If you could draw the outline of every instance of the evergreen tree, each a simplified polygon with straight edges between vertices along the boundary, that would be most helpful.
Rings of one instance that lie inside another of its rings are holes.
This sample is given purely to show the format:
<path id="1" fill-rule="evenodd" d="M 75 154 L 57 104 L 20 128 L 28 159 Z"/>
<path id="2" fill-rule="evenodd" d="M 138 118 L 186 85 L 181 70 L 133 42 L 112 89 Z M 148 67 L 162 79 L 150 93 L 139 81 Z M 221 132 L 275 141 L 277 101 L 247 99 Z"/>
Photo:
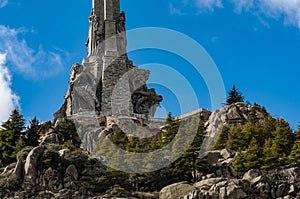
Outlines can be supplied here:
<path id="1" fill-rule="evenodd" d="M 247 170 L 254 169 L 259 169 L 261 165 L 261 157 L 262 153 L 261 148 L 258 144 L 257 140 L 255 138 L 251 138 L 253 139 L 251 140 L 247 150 L 245 160 L 245 164 L 244 164 Z"/>
<path id="2" fill-rule="evenodd" d="M 39 128 L 39 122 L 35 116 L 30 122 L 30 126 L 28 127 L 26 131 L 25 142 L 27 146 L 34 146 L 32 147 L 38 146 L 38 142 L 39 136 L 38 132 Z"/>
<path id="3" fill-rule="evenodd" d="M 300 141 L 296 141 L 293 146 L 290 154 L 289 157 L 290 160 L 299 162 L 300 160 Z"/>
<path id="4" fill-rule="evenodd" d="M 244 98 L 241 92 L 236 89 L 235 85 L 233 85 L 232 89 L 228 92 L 228 96 L 226 100 L 226 104 L 228 105 L 233 104 L 239 102 L 244 102 Z"/>
<path id="5" fill-rule="evenodd" d="M 279 165 L 279 161 L 278 146 L 276 142 L 275 142 L 270 138 L 266 140 L 263 149 L 262 160 L 262 164 L 261 168 L 264 169 L 272 169 Z"/>
<path id="6" fill-rule="evenodd" d="M 243 153 L 240 147 L 237 152 L 236 158 L 231 167 L 232 167 L 233 173 L 237 176 L 241 176 L 246 170 L 246 168 L 244 164 L 245 162 L 245 158 Z"/>
<path id="7" fill-rule="evenodd" d="M 294 137 L 291 129 L 289 125 L 285 120 L 281 119 L 278 119 L 275 125 L 276 130 L 272 132 L 272 133 L 274 137 L 274 141 L 278 147 L 277 148 L 278 151 L 277 152 L 281 157 L 289 155 L 294 142 Z"/>
<path id="8" fill-rule="evenodd" d="M 168 116 L 166 120 L 166 123 L 163 129 L 162 130 L 163 144 L 167 144 L 174 138 L 178 131 L 179 130 L 180 122 L 178 119 L 174 119 L 171 114 L 172 113 L 168 113 Z"/>
<path id="9" fill-rule="evenodd" d="M 237 151 L 240 147 L 242 150 L 246 150 L 248 146 L 246 141 L 245 138 L 242 133 L 242 129 L 239 127 L 234 127 L 236 128 L 231 128 L 228 135 L 228 139 L 226 145 L 227 148 Z"/>
<path id="10" fill-rule="evenodd" d="M 257 123 L 250 123 L 250 122 L 245 125 L 244 125 L 242 133 L 243 137 L 243 138 L 246 142 L 247 147 L 250 143 L 251 141 L 251 139 L 255 138 L 258 143 L 258 146 L 263 147 L 266 138 L 267 139 L 270 135 L 271 134 L 270 132 L 266 132 L 263 126 Z"/>
<path id="11" fill-rule="evenodd" d="M 218 138 L 217 137 L 217 141 L 214 147 L 214 150 L 220 150 L 225 148 L 226 146 L 227 140 L 228 142 L 228 137 L 230 130 L 230 129 L 227 125 L 223 125 L 225 126 L 222 126 L 221 130 L 219 131 L 221 131 Z"/>
<path id="12" fill-rule="evenodd" d="M 74 123 L 71 119 L 65 118 L 57 125 L 56 131 L 60 133 L 63 138 L 64 143 L 65 142 L 70 141 L 76 146 L 78 146 L 82 143 L 81 142 L 77 133 L 76 127 Z"/>
<path id="13" fill-rule="evenodd" d="M 182 180 L 191 181 L 191 179 L 194 183 L 197 179 L 196 173 L 205 171 L 207 168 L 206 160 L 205 159 L 201 159 L 197 156 L 199 156 L 198 152 L 200 151 L 202 143 L 204 139 L 205 134 L 206 134 L 204 122 L 200 121 L 198 125 L 198 128 L 197 133 L 192 143 L 188 148 L 184 154 L 174 163 L 173 162 L 172 170 L 175 175 L 180 176 L 182 176 L 178 179 L 182 181 Z M 181 144 L 176 144 L 179 145 Z"/>
<path id="14" fill-rule="evenodd" d="M 299 162 L 300 160 L 300 126 L 299 126 L 297 131 L 294 134 L 295 141 L 290 154 L 289 157 L 290 160 Z"/>
<path id="15" fill-rule="evenodd" d="M 18 110 L 14 109 L 12 113 L 7 121 L 2 124 L 0 132 L 0 159 L 2 163 L 2 164 L 6 165 L 16 161 L 16 154 L 21 150 L 22 146 L 22 139 L 21 137 L 23 133 L 23 131 L 25 127 L 25 121 L 23 117 Z"/>

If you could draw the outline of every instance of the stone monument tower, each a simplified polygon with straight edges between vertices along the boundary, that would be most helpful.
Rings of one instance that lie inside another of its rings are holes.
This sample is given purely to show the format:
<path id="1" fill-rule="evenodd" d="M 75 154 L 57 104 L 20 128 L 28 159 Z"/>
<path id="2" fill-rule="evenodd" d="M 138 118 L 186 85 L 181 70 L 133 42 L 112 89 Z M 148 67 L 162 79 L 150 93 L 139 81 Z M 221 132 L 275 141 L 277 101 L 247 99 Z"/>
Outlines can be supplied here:
<path id="1" fill-rule="evenodd" d="M 89 20 L 90 25 L 86 45 L 89 54 L 83 59 L 82 64 L 74 64 L 70 72 L 69 88 L 64 97 L 65 101 L 59 111 L 54 114 L 55 120 L 59 120 L 60 118 L 69 117 L 75 119 L 86 127 L 77 129 L 83 143 L 88 150 L 92 151 L 93 142 L 98 130 L 91 129 L 87 126 L 96 125 L 90 118 L 97 118 L 99 125 L 105 128 L 107 125 L 107 118 L 125 116 L 128 118 L 137 118 L 135 117 L 148 118 L 154 116 L 155 110 L 162 100 L 162 96 L 156 94 L 155 90 L 147 88 L 146 83 L 151 71 L 140 69 L 132 64 L 134 63 L 128 59 L 126 48 L 127 43 L 125 23 L 126 22 L 125 13 L 120 11 L 120 0 L 92 0 L 92 8 Z"/>

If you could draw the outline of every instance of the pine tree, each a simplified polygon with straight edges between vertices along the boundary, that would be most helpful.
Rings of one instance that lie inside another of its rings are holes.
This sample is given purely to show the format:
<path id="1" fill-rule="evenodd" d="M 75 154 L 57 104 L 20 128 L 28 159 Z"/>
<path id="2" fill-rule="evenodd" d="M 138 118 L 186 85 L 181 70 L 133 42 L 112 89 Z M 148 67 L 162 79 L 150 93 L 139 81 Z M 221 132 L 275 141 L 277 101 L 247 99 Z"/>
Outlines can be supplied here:
<path id="1" fill-rule="evenodd" d="M 289 155 L 294 142 L 294 137 L 291 129 L 289 125 L 289 123 L 282 119 L 278 119 L 275 125 L 276 130 L 272 132 L 272 133 L 274 137 L 274 141 L 278 147 L 277 150 L 278 153 L 281 157 Z"/>
<path id="2" fill-rule="evenodd" d="M 207 167 L 206 161 L 203 159 L 201 159 L 197 156 L 199 156 L 198 152 L 200 151 L 205 134 L 206 134 L 204 122 L 200 121 L 198 125 L 198 128 L 197 133 L 192 143 L 181 157 L 174 163 L 173 164 L 172 170 L 178 177 L 180 181 L 185 180 L 189 181 L 191 180 L 196 181 L 196 173 L 205 171 Z M 180 140 L 179 142 L 174 144 L 175 148 L 180 147 Z M 181 147 L 185 147 L 187 146 L 181 145 Z M 184 136 L 183 139 L 185 138 Z"/>
<path id="3" fill-rule="evenodd" d="M 39 122 L 35 116 L 30 122 L 30 126 L 27 128 L 26 132 L 25 141 L 27 146 L 34 146 L 32 147 L 38 146 L 38 142 L 39 136 L 38 132 L 39 128 Z"/>
<path id="4" fill-rule="evenodd" d="M 0 159 L 2 163 L 2 164 L 6 165 L 16 161 L 16 154 L 21 150 L 22 146 L 22 140 L 21 136 L 25 127 L 25 121 L 23 117 L 18 110 L 14 109 L 12 113 L 7 121 L 2 124 L 0 132 Z"/>
<path id="5" fill-rule="evenodd" d="M 174 119 L 171 114 L 172 113 L 168 113 L 168 116 L 166 120 L 166 123 L 163 129 L 162 128 L 163 144 L 168 144 L 176 135 L 178 131 L 180 125 L 180 121 L 178 119 Z"/>
<path id="6" fill-rule="evenodd" d="M 299 162 L 300 160 L 300 141 L 296 141 L 293 146 L 290 154 L 289 157 L 290 160 Z"/>
<path id="7" fill-rule="evenodd" d="M 296 130 L 294 134 L 294 138 L 297 142 L 297 140 L 300 141 L 300 126 L 299 124 L 297 131 Z"/>
<path id="8" fill-rule="evenodd" d="M 279 161 L 278 146 L 276 142 L 275 142 L 270 138 L 266 140 L 263 149 L 262 160 L 262 164 L 261 168 L 264 169 L 272 169 L 276 167 L 279 163 Z"/>
<path id="9" fill-rule="evenodd" d="M 245 158 L 243 153 L 240 147 L 237 152 L 236 158 L 231 167 L 232 167 L 233 173 L 237 176 L 241 176 L 246 170 L 246 168 L 244 164 L 245 162 Z"/>
<path id="10" fill-rule="evenodd" d="M 247 145 L 249 145 L 251 141 L 252 138 L 255 138 L 258 143 L 258 145 L 262 148 L 264 144 L 265 140 L 265 139 L 270 138 L 268 137 L 272 134 L 270 132 L 266 132 L 263 126 L 257 123 L 250 123 L 250 122 L 245 125 L 244 125 L 242 133 L 243 134 L 243 138 L 247 143 Z"/>
<path id="11" fill-rule="evenodd" d="M 225 126 L 222 126 L 221 130 L 219 131 L 221 131 L 218 138 L 217 137 L 217 141 L 214 147 L 214 150 L 220 150 L 225 148 L 226 146 L 227 140 L 228 142 L 228 137 L 230 130 L 230 129 L 227 125 L 223 125 Z"/>
<path id="12" fill-rule="evenodd" d="M 233 104 L 239 102 L 244 102 L 244 98 L 241 92 L 236 89 L 235 85 L 233 85 L 232 89 L 228 92 L 228 96 L 226 102 L 227 105 Z"/>
<path id="13" fill-rule="evenodd" d="M 239 127 L 234 127 L 236 128 L 231 128 L 228 135 L 228 139 L 226 145 L 227 148 L 237 151 L 240 147 L 242 150 L 246 150 L 248 146 L 247 147 L 247 142 L 244 137 L 242 133 L 242 129 Z"/>
<path id="14" fill-rule="evenodd" d="M 289 156 L 289 159 L 293 161 L 300 162 L 300 126 L 299 126 L 297 131 L 294 134 L 295 141 L 292 148 L 291 152 Z"/>
<path id="15" fill-rule="evenodd" d="M 56 131 L 60 133 L 62 135 L 63 139 L 64 142 L 71 141 L 75 146 L 79 146 L 81 142 L 78 136 L 77 132 L 76 127 L 73 121 L 67 118 L 64 118 L 59 124 L 56 129 Z"/>
<path id="16" fill-rule="evenodd" d="M 251 140 L 247 150 L 245 160 L 245 164 L 244 164 L 247 170 L 252 169 L 259 169 L 261 165 L 261 157 L 262 153 L 261 148 L 258 143 L 256 139 L 255 138 L 251 138 L 253 139 Z"/>

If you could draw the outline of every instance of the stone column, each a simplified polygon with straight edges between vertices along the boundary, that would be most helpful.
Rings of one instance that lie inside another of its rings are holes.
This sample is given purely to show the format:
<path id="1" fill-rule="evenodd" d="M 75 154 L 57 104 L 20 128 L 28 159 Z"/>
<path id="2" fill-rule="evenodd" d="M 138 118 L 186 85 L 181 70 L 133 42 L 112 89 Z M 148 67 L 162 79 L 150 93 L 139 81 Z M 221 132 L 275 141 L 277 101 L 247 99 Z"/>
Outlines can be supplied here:
<path id="1" fill-rule="evenodd" d="M 95 16 L 96 15 L 98 17 L 99 17 L 101 23 L 104 19 L 104 0 L 93 0 L 92 3 L 92 8 Z"/>

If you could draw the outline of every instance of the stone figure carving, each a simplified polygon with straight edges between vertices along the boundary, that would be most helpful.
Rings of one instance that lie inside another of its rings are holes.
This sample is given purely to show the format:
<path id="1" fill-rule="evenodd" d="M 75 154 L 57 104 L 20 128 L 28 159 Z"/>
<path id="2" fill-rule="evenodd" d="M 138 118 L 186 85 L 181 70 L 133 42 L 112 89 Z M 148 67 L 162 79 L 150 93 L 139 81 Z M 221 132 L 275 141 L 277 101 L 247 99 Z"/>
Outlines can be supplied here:
<path id="1" fill-rule="evenodd" d="M 116 21 L 116 31 L 118 35 L 117 34 L 118 42 L 118 48 L 121 56 L 122 55 L 126 54 L 127 39 L 126 38 L 126 21 L 125 12 L 121 12 L 121 13 L 117 20 Z"/>
<path id="2" fill-rule="evenodd" d="M 120 33 L 126 31 L 126 26 L 125 28 L 126 21 L 125 12 L 121 12 L 119 18 L 117 20 L 117 33 Z"/>
<path id="3" fill-rule="evenodd" d="M 144 85 L 138 89 L 133 93 L 131 98 L 132 98 L 133 109 L 134 113 L 139 114 L 150 114 L 150 111 L 154 105 L 156 108 L 163 99 L 161 95 L 157 95 L 155 89 L 151 88 L 152 89 L 148 89 L 146 85 Z"/>
<path id="4" fill-rule="evenodd" d="M 104 38 L 103 28 L 104 27 L 100 26 L 100 21 L 99 17 L 95 16 L 92 10 L 92 13 L 90 17 L 89 18 L 90 25 L 88 37 L 86 44 L 85 44 L 88 48 L 89 54 L 94 54 L 96 50 L 99 45 L 103 40 Z"/>

